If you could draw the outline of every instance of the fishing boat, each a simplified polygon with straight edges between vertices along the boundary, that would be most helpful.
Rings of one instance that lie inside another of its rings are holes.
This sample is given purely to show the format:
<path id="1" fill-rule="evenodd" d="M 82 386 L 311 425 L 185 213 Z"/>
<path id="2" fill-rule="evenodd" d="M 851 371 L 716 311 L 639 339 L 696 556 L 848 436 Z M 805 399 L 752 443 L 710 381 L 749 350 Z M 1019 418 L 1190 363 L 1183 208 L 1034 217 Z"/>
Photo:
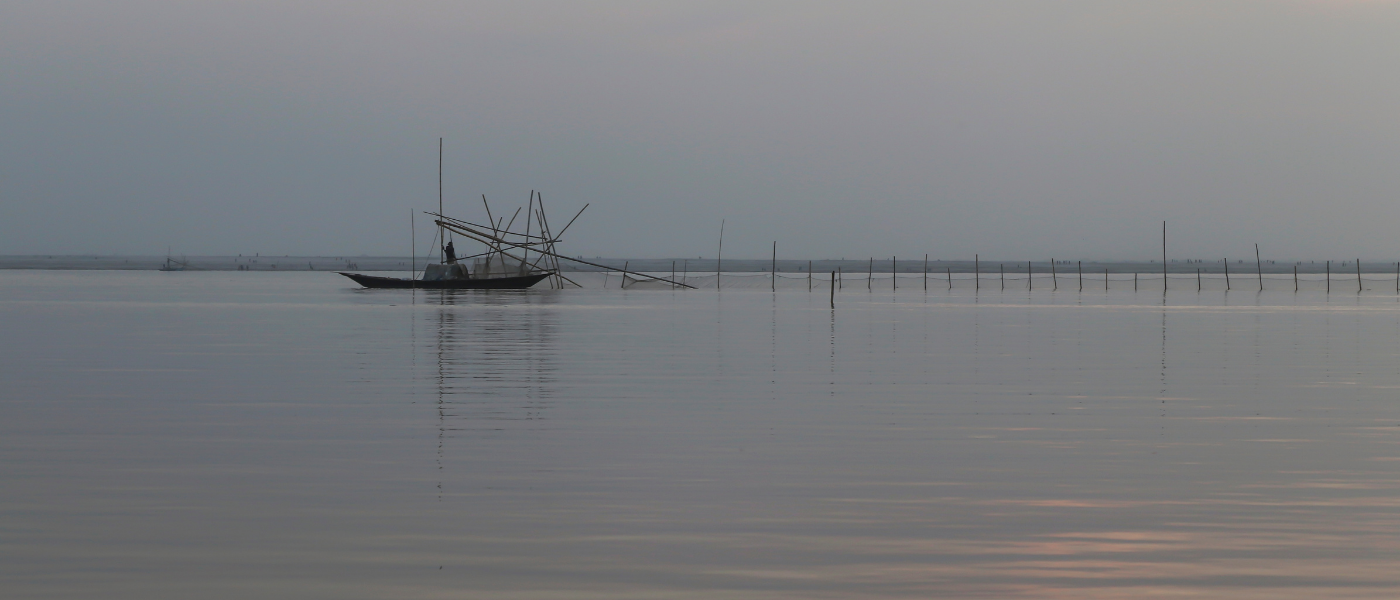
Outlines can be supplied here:
<path id="1" fill-rule="evenodd" d="M 413 275 L 406 279 L 345 272 L 338 273 L 367 288 L 424 289 L 527 289 L 548 280 L 551 289 L 563 289 L 566 284 L 583 287 L 561 273 L 560 259 L 606 269 L 611 268 L 557 253 L 557 245 L 564 233 L 590 205 L 586 204 L 557 234 L 552 229 L 544 209 L 542 195 L 532 190 L 526 207 L 518 208 L 509 221 L 495 217 L 484 194 L 482 198 L 488 224 L 481 224 L 445 216 L 443 212 L 442 177 L 442 142 L 440 138 L 439 155 L 439 211 L 425 213 L 433 217 L 436 230 L 432 246 L 439 261 L 425 265 L 420 277 L 417 267 L 417 248 L 415 240 L 411 267 Z M 457 240 L 478 242 L 485 250 L 458 258 L 453 244 Z M 694 287 L 623 269 L 623 274 L 664 281 L 683 288 Z M 518 232 L 516 223 L 523 208 L 525 213 Z"/>

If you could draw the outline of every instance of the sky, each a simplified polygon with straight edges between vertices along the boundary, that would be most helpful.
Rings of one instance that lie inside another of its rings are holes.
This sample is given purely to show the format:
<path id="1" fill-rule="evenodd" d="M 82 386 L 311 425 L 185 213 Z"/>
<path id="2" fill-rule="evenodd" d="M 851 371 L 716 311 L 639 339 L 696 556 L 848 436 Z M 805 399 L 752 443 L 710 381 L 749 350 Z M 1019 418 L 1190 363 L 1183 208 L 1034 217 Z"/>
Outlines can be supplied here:
<path id="1" fill-rule="evenodd" d="M 10 0 L 0 4 L 0 254 L 181 254 L 406 255 L 413 211 L 437 209 L 439 137 L 444 139 L 443 203 L 449 215 L 484 221 L 483 194 L 497 213 L 512 211 L 539 190 L 555 227 L 589 204 L 560 247 L 569 254 L 636 258 L 713 257 L 723 219 L 726 257 L 766 257 L 776 240 L 780 258 L 931 257 L 937 259 L 1150 259 L 1158 256 L 1164 219 L 1171 258 L 1251 258 L 1258 242 L 1266 259 L 1400 259 L 1400 2 L 1324 0 L 1299 1 L 637 2 L 197 2 Z M 418 252 L 426 254 L 431 223 L 418 214 Z"/>

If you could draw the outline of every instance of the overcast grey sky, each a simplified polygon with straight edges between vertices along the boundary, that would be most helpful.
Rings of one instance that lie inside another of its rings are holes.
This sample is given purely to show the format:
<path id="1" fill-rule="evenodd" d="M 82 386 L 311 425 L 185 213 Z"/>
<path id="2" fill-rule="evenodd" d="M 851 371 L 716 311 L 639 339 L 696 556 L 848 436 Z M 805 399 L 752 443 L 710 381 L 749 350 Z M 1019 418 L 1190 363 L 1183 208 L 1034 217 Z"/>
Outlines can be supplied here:
<path id="1" fill-rule="evenodd" d="M 568 236 L 566 251 L 592 256 L 713 256 L 720 220 L 727 219 L 726 256 L 762 257 L 776 239 L 782 258 L 902 256 L 1095 259 L 1156 257 L 1161 220 L 1171 221 L 1172 257 L 1249 257 L 1259 241 L 1267 258 L 1400 258 L 1400 3 L 1375 1 L 1031 2 L 417 2 L 81 2 L 9 0 L 0 11 L 0 253 L 178 253 L 405 254 L 410 210 L 436 207 L 437 137 L 445 137 L 447 211 L 477 220 L 483 193 L 497 206 L 523 205 L 531 189 L 541 190 L 554 221 L 593 203 Z"/>

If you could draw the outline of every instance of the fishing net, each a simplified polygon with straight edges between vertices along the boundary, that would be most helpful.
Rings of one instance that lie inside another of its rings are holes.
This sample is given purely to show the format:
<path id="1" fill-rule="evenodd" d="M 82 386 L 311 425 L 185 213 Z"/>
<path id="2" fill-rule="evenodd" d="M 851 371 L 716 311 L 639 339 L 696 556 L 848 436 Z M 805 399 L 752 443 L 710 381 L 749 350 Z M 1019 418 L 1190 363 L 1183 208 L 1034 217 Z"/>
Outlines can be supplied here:
<path id="1" fill-rule="evenodd" d="M 971 273 L 862 273 L 839 273 L 835 280 L 839 291 L 896 291 L 979 290 L 986 291 L 1017 290 L 1040 291 L 1159 291 L 1163 289 L 1163 273 L 1032 273 L 983 273 L 978 276 Z M 1400 281 L 1395 274 L 1369 273 L 1357 274 L 1301 274 L 1255 273 L 1233 273 L 1169 273 L 1166 279 L 1166 289 L 1176 291 L 1316 291 L 1346 292 L 1373 291 L 1396 293 Z M 833 281 L 831 273 L 772 273 L 725 273 L 721 275 L 711 273 L 676 273 L 675 281 L 700 289 L 768 290 L 779 291 L 829 291 Z M 685 289 L 668 282 L 648 279 L 641 275 L 622 275 L 616 272 L 566 272 L 565 276 L 586 288 L 641 290 Z M 670 279 L 670 273 L 646 273 L 664 279 Z"/>

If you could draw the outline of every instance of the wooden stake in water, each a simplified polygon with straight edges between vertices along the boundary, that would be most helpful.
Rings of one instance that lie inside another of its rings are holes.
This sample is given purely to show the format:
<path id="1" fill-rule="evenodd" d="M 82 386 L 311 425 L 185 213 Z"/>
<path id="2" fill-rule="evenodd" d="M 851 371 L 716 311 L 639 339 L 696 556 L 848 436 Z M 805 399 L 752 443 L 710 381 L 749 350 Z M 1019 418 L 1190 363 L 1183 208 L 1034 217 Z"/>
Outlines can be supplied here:
<path id="1" fill-rule="evenodd" d="M 1028 260 L 1028 291 L 1033 290 L 1033 273 L 1032 262 Z"/>
<path id="2" fill-rule="evenodd" d="M 413 209 L 410 209 L 411 237 L 411 247 L 412 245 L 411 260 L 410 285 L 411 289 L 416 289 L 416 226 Z"/>
<path id="3" fill-rule="evenodd" d="M 628 268 L 630 264 L 630 261 L 625 261 L 624 268 L 622 272 L 621 289 L 625 289 L 626 280 L 627 278 Z"/>
<path id="4" fill-rule="evenodd" d="M 945 267 L 946 271 L 947 271 L 948 289 L 950 290 L 952 289 L 951 272 L 950 267 Z"/>
<path id="5" fill-rule="evenodd" d="M 869 263 L 868 269 L 867 286 L 868 290 L 872 290 L 873 272 L 873 257 L 871 257 Z"/>
<path id="6" fill-rule="evenodd" d="M 1057 282 L 1057 274 L 1056 263 L 1055 259 L 1051 258 L 1052 274 L 1052 291 L 1057 291 L 1058 287 Z"/>
<path id="7" fill-rule="evenodd" d="M 722 277 L 722 253 L 723 237 L 725 225 L 725 221 L 723 218 L 722 221 L 721 230 L 719 240 L 719 246 L 717 256 L 717 270 L 716 275 L 717 279 L 716 286 L 720 290 Z"/>
<path id="8" fill-rule="evenodd" d="M 1228 258 L 1224 260 L 1224 270 L 1225 280 L 1227 284 L 1227 292 L 1231 290 L 1228 268 Z"/>
<path id="9" fill-rule="evenodd" d="M 838 265 L 837 276 L 837 285 L 838 289 L 843 289 L 843 285 L 842 268 Z"/>
<path id="10" fill-rule="evenodd" d="M 1138 273 L 1134 271 L 1134 290 L 1138 292 Z"/>
<path id="11" fill-rule="evenodd" d="M 1004 267 L 1004 263 L 999 265 L 1000 277 L 1000 287 L 1003 292 L 1005 288 Z"/>
<path id="12" fill-rule="evenodd" d="M 770 275 L 771 283 L 771 291 L 776 292 L 776 242 L 774 240 Z"/>
<path id="13" fill-rule="evenodd" d="M 1198 292 L 1202 291 L 1201 272 L 1200 268 L 1197 268 L 1198 290 Z"/>
<path id="14" fill-rule="evenodd" d="M 1358 281 L 1358 293 L 1361 293 L 1363 291 L 1362 286 L 1361 270 L 1360 266 L 1359 259 L 1357 259 L 1356 264 L 1357 275 Z"/>
<path id="15" fill-rule="evenodd" d="M 675 267 L 675 262 L 673 259 L 671 269 L 671 273 L 672 289 L 675 289 L 675 284 L 674 282 L 676 270 Z"/>
<path id="16" fill-rule="evenodd" d="M 1257 269 L 1259 281 L 1260 291 L 1263 291 L 1262 272 L 1262 263 L 1260 257 L 1260 253 L 1259 248 L 1256 242 L 1256 259 Z"/>
<path id="17" fill-rule="evenodd" d="M 1166 240 L 1166 222 L 1164 219 L 1163 226 L 1163 287 L 1164 295 L 1167 290 L 1167 263 Z"/>
<path id="18" fill-rule="evenodd" d="M 1297 274 L 1297 265 L 1295 264 L 1293 268 L 1293 276 L 1295 283 L 1295 292 L 1299 291 L 1298 279 Z M 1398 287 L 1400 287 L 1400 283 L 1397 283 Z"/>
<path id="19" fill-rule="evenodd" d="M 1083 276 L 1082 265 L 1082 260 L 1078 262 L 1078 275 L 1079 291 L 1082 292 L 1083 290 L 1083 279 L 1082 274 Z"/>
<path id="20" fill-rule="evenodd" d="M 897 291 L 897 258 L 892 256 L 892 291 Z"/>
<path id="21" fill-rule="evenodd" d="M 924 291 L 927 291 L 928 287 L 928 254 L 926 254 L 924 260 L 923 277 L 923 281 Z M 1399 294 L 1400 292 L 1400 283 L 1397 283 L 1397 288 Z M 1400 269 L 1396 272 L 1400 273 Z M 1398 262 L 1397 265 L 1400 265 Z"/>
<path id="22" fill-rule="evenodd" d="M 834 308 L 834 299 L 835 291 L 837 287 L 837 271 L 831 272 L 832 284 L 830 287 L 830 305 L 833 310 Z"/>
<path id="23" fill-rule="evenodd" d="M 1330 294 L 1330 260 L 1326 262 L 1326 292 Z"/>
<path id="24" fill-rule="evenodd" d="M 809 278 L 808 276 L 809 282 L 809 292 L 812 291 L 812 283 L 813 279 L 812 268 L 812 261 L 809 260 L 808 270 Z"/>
<path id="25" fill-rule="evenodd" d="M 976 254 L 974 256 L 975 291 L 980 291 L 980 255 Z"/>

